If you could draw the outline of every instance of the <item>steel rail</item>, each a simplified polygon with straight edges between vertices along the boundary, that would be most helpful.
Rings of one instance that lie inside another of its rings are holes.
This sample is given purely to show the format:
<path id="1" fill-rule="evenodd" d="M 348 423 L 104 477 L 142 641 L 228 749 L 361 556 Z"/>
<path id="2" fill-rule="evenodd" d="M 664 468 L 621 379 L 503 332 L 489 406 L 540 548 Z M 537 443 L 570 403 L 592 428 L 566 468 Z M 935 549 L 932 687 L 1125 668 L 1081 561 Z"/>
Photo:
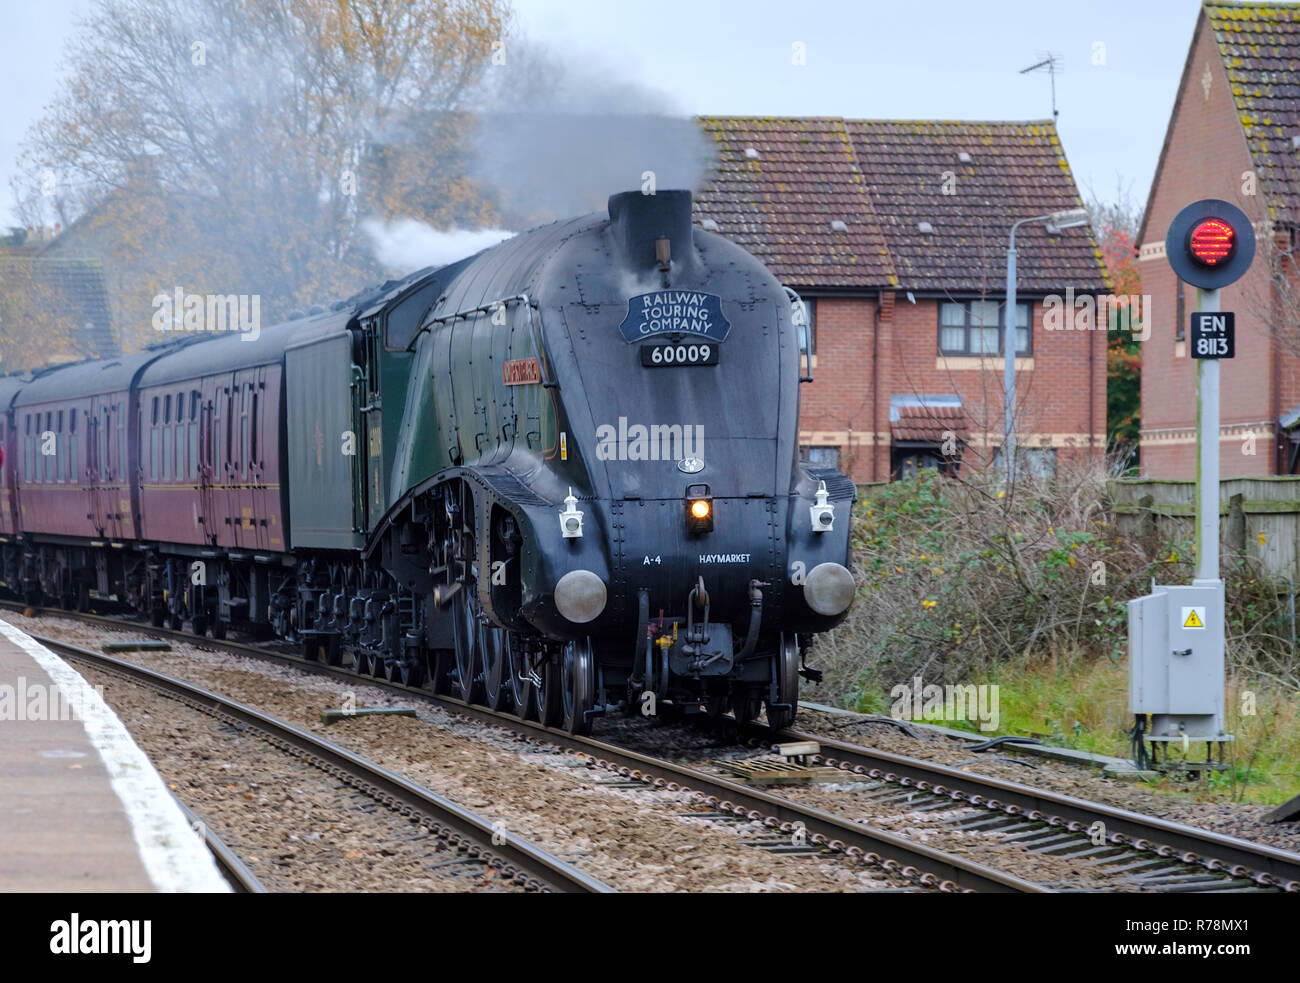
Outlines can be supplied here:
<path id="1" fill-rule="evenodd" d="M 613 893 L 613 889 L 520 837 L 505 835 L 488 820 L 443 797 L 318 736 L 211 691 L 124 660 L 52 638 L 30 634 L 39 644 L 71 658 L 91 663 L 142 682 L 158 690 L 191 701 L 208 711 L 226 715 L 265 733 L 277 743 L 320 761 L 328 769 L 372 792 L 388 804 L 408 814 L 421 814 L 448 831 L 447 841 L 453 846 L 464 847 L 469 856 L 501 869 L 506 877 L 522 876 L 531 887 L 563 893 Z"/>
<path id="2" fill-rule="evenodd" d="M 707 805 L 793 833 L 801 827 L 813 845 L 824 846 L 926 885 L 948 890 L 1007 893 L 1054 893 L 1051 888 L 938 849 L 682 765 L 650 756 L 475 705 L 450 696 L 302 658 L 298 656 L 228 640 L 215 640 L 169 629 L 138 625 L 107 617 L 53 609 L 38 609 L 43 613 L 174 640 L 183 643 L 285 664 L 301 669 L 402 692 L 511 731 L 520 736 L 582 755 L 596 764 L 656 786 L 697 792 Z M 19 608 L 23 606 L 0 601 L 0 607 Z M 67 645 L 38 637 L 44 644 Z"/>
<path id="3" fill-rule="evenodd" d="M 756 726 L 747 732 L 767 741 L 815 741 L 823 749 L 813 760 L 872 778 L 880 778 L 964 801 L 1078 831 L 1089 830 L 1101 822 L 1107 841 L 1255 880 L 1258 884 L 1300 893 L 1300 854 L 1036 787 L 964 771 L 943 764 L 787 729 L 774 736 Z"/>

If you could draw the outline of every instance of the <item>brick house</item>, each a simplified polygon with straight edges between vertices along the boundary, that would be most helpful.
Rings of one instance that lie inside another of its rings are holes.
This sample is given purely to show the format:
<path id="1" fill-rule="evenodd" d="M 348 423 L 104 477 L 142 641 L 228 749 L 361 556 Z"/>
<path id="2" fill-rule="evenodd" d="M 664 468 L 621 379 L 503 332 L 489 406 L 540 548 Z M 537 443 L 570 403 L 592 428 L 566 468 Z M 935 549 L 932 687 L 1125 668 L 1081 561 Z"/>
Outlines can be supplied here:
<path id="1" fill-rule="evenodd" d="M 701 124 L 717 144 L 717 163 L 696 196 L 696 223 L 731 237 L 763 260 L 777 277 L 809 302 L 812 382 L 803 385 L 800 440 L 809 459 L 838 465 L 860 482 L 885 480 L 920 466 L 978 467 L 997 457 L 1003 438 L 1003 360 L 1001 352 L 1007 241 L 1012 221 L 1082 206 L 1052 122 L 873 121 L 832 118 L 702 118 Z M 1102 454 L 1106 441 L 1106 336 L 1081 312 L 1074 322 L 1086 330 L 1047 330 L 1044 301 L 1048 296 L 1090 298 L 1110 288 L 1089 228 L 1058 230 L 1034 222 L 1017 232 L 1018 267 L 1017 438 L 1028 468 L 1050 474 L 1064 458 Z"/>
<path id="2" fill-rule="evenodd" d="M 1208 196 L 1235 203 L 1255 224 L 1258 253 L 1245 277 L 1221 291 L 1221 310 L 1236 312 L 1236 357 L 1221 364 L 1221 473 L 1223 477 L 1293 474 L 1300 470 L 1300 345 L 1296 344 L 1300 321 L 1293 256 L 1300 236 L 1300 5 L 1206 2 L 1199 12 L 1138 239 L 1143 293 L 1151 297 L 1151 335 L 1143 345 L 1140 446 L 1143 473 L 1160 478 L 1191 478 L 1196 472 L 1196 362 L 1188 356 L 1185 334 L 1190 312 L 1197 310 L 1197 289 L 1179 281 L 1168 264 L 1163 240 L 1174 215 L 1188 203 Z"/>
<path id="3" fill-rule="evenodd" d="M 102 265 L 98 260 L 50 256 L 51 230 L 20 230 L 0 240 L 0 332 L 30 332 L 48 340 L 44 349 L 33 347 L 33 355 L 40 353 L 41 359 L 26 365 L 0 365 L 0 374 L 20 368 L 32 368 L 46 361 L 90 357 L 108 358 L 118 354 L 118 345 L 112 329 L 109 297 Z M 21 321 L 21 327 L 7 327 L 6 320 Z"/>

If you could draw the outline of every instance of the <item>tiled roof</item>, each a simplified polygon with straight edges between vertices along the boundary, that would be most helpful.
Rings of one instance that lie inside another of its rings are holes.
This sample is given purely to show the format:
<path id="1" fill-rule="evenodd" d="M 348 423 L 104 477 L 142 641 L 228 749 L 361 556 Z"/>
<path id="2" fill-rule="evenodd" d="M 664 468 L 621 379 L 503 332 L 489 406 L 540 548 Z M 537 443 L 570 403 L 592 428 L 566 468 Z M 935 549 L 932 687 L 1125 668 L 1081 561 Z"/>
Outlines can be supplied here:
<path id="1" fill-rule="evenodd" d="M 700 123 L 717 144 L 717 159 L 713 173 L 695 197 L 696 222 L 713 219 L 722 233 L 758 256 L 783 282 L 804 287 L 876 286 L 897 284 L 884 239 L 858 169 L 844 121 L 833 118 L 766 118 L 704 117 Z M 833 228 L 835 222 L 843 222 L 843 231 Z"/>
<path id="2" fill-rule="evenodd" d="M 1014 220 L 1083 207 L 1053 122 L 848 121 L 849 132 L 902 285 L 910 289 L 1002 293 L 1005 288 L 1007 238 Z M 1053 292 L 1069 285 L 1079 290 L 1107 290 L 1103 264 L 1089 226 L 1049 234 L 1044 223 L 1031 223 L 1017 231 L 1017 284 L 1019 290 Z M 921 231 L 924 222 L 934 231 Z"/>
<path id="3" fill-rule="evenodd" d="M 718 145 L 718 163 L 696 196 L 696 221 L 715 221 L 719 231 L 752 251 L 785 283 L 800 288 L 874 289 L 879 287 L 960 293 L 1001 292 L 1005 284 L 1006 239 L 1013 219 L 1082 206 L 1052 123 L 972 123 L 941 121 L 863 121 L 832 118 L 765 118 L 703 117 L 700 123 Z M 1072 229 L 1050 239 L 1040 225 L 1023 227 L 1018 236 L 1018 286 L 1026 291 L 1106 289 L 1104 269 L 1089 229 Z M 934 231 L 922 234 L 917 223 L 930 222 Z M 958 160 L 961 152 L 972 156 L 968 164 Z"/>
<path id="4" fill-rule="evenodd" d="M 1292 143 L 1300 134 L 1300 6 L 1293 4 L 1249 3 L 1204 3 L 1204 9 L 1224 65 L 1250 153 L 1273 218 L 1300 222 L 1300 149 Z"/>
<path id="5" fill-rule="evenodd" d="M 970 428 L 969 422 L 962 407 L 943 405 L 922 406 L 904 405 L 897 409 L 897 420 L 891 423 L 892 438 L 896 441 L 912 441 L 942 444 L 950 431 L 959 441 L 968 439 Z"/>
<path id="6" fill-rule="evenodd" d="M 109 357 L 120 353 L 112 331 L 107 292 L 101 265 L 97 260 L 69 259 L 35 256 L 20 248 L 0 251 L 0 287 L 9 279 L 3 276 L 5 267 L 21 264 L 28 268 L 20 282 L 29 282 L 38 293 L 36 300 L 38 304 L 49 304 L 55 317 L 66 319 L 72 325 L 74 344 L 88 356 Z"/>

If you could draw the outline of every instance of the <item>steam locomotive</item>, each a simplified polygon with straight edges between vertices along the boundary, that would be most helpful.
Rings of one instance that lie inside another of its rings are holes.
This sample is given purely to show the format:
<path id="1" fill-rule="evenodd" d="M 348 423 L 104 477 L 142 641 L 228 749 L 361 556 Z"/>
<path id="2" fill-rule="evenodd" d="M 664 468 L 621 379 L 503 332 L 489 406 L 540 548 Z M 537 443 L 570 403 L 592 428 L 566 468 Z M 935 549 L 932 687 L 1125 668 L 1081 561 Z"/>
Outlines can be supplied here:
<path id="1" fill-rule="evenodd" d="M 611 196 L 608 211 L 540 227 L 449 266 L 425 269 L 259 332 L 196 333 L 111 361 L 88 361 L 0 379 L 0 587 L 29 601 L 81 609 L 117 604 L 164 624 L 222 637 L 232 628 L 300 645 L 306 657 L 434 690 L 583 733 L 605 712 L 733 714 L 783 727 L 793 719 L 809 641 L 843 620 L 856 592 L 847 557 L 854 485 L 845 474 L 798 461 L 799 383 L 807 378 L 799 328 L 804 305 L 752 255 L 718 235 L 693 227 L 689 191 Z"/>

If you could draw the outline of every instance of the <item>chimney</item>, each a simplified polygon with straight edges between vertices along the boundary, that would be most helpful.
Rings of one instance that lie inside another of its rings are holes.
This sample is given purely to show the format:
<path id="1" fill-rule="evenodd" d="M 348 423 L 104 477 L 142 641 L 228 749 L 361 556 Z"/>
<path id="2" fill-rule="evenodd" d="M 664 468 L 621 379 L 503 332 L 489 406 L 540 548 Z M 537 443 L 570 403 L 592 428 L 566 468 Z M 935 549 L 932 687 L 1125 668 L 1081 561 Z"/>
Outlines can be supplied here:
<path id="1" fill-rule="evenodd" d="M 662 269 L 665 253 L 674 271 L 696 266 L 692 224 L 692 193 L 687 190 L 666 190 L 649 196 L 636 192 L 626 192 L 613 195 L 608 200 L 611 233 L 616 247 L 626 265 L 636 270 Z"/>

